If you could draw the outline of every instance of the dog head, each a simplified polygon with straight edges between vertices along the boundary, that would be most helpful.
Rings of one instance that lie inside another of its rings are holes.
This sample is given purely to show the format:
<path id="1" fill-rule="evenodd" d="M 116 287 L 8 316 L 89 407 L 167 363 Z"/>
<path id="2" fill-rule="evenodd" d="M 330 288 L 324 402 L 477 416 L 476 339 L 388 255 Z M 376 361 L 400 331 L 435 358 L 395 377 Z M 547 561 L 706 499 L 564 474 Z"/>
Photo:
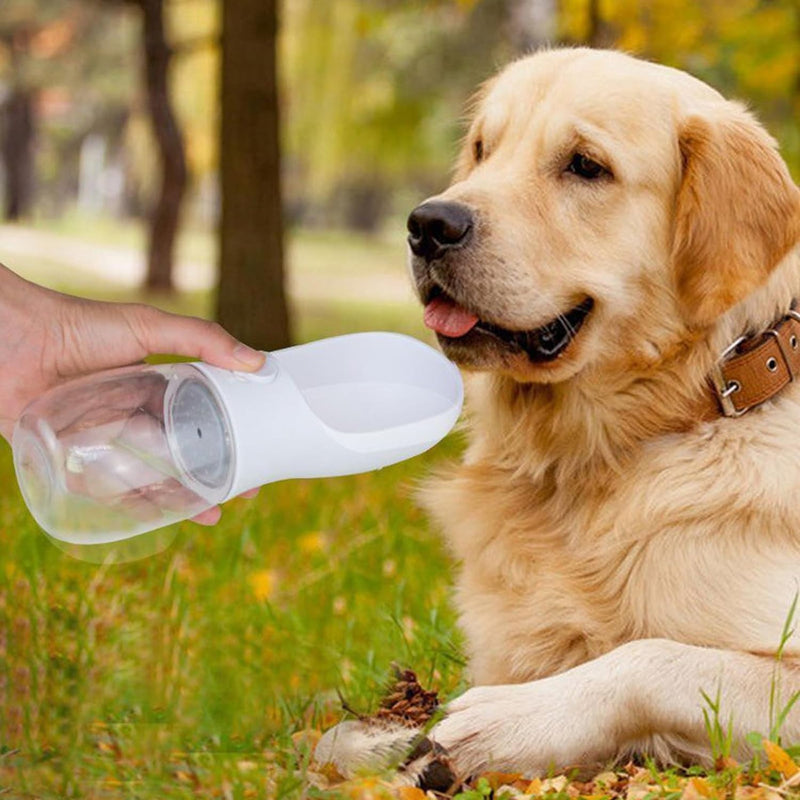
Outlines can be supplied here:
<path id="1" fill-rule="evenodd" d="M 525 383 L 557 383 L 610 359 L 654 359 L 690 334 L 703 335 L 719 318 L 767 281 L 772 271 L 800 237 L 800 195 L 768 135 L 743 108 L 687 74 L 613 52 L 575 49 L 545 51 L 513 63 L 479 92 L 452 186 L 414 209 L 408 220 L 412 275 L 427 319 L 449 357 L 468 368 L 498 372 Z"/>

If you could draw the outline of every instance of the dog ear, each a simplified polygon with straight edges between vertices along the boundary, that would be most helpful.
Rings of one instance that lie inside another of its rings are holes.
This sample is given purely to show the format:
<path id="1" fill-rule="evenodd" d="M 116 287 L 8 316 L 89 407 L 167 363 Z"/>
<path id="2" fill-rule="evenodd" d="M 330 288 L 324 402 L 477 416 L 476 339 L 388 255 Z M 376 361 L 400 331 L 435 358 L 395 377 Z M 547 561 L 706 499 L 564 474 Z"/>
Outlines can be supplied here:
<path id="1" fill-rule="evenodd" d="M 707 325 L 766 281 L 771 271 L 800 237 L 800 192 L 794 183 L 770 136 L 744 109 L 733 103 L 728 103 L 722 116 L 693 115 L 682 125 L 679 142 L 683 165 L 683 178 L 678 194 L 673 252 L 678 292 L 687 320 L 698 326 Z"/>

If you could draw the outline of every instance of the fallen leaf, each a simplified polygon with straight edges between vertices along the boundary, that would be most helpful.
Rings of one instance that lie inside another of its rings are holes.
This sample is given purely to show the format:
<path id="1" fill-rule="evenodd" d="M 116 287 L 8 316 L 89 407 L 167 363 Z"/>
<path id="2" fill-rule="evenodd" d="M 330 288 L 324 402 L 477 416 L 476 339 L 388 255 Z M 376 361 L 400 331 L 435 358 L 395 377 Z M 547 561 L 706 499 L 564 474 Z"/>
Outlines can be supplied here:
<path id="1" fill-rule="evenodd" d="M 503 784 L 496 790 L 494 790 L 492 797 L 498 800 L 501 798 L 505 798 L 507 800 L 516 800 L 519 798 L 525 798 L 525 800 L 529 800 L 529 796 L 525 795 L 521 790 L 512 785 Z"/>
<path id="2" fill-rule="evenodd" d="M 568 783 L 568 779 L 565 775 L 560 775 L 555 777 L 546 779 L 542 781 L 541 792 L 553 792 L 558 793 L 563 792 Z"/>
<path id="3" fill-rule="evenodd" d="M 321 731 L 311 728 L 307 728 L 296 732 L 290 736 L 296 751 L 300 752 L 306 750 L 312 753 L 322 735 Z"/>
<path id="4" fill-rule="evenodd" d="M 326 763 L 318 766 L 316 771 L 332 784 L 342 783 L 346 779 L 338 771 L 335 765 L 331 763 Z"/>
<path id="5" fill-rule="evenodd" d="M 528 785 L 524 790 L 524 794 L 532 795 L 536 796 L 541 795 L 543 787 L 542 786 L 542 781 L 538 778 L 534 778 Z"/>
<path id="6" fill-rule="evenodd" d="M 660 787 L 658 786 L 636 782 L 631 782 L 629 785 L 625 795 L 626 800 L 641 800 L 651 794 L 660 792 Z M 682 800 L 690 800 L 687 798 L 682 798 Z M 693 798 L 692 800 L 697 800 Z"/>
<path id="7" fill-rule="evenodd" d="M 762 739 L 762 746 L 768 758 L 769 764 L 772 769 L 781 773 L 786 778 L 790 778 L 800 771 L 800 768 L 788 754 L 777 744 L 767 739 Z"/>
<path id="8" fill-rule="evenodd" d="M 417 787 L 407 786 L 401 786 L 396 791 L 397 797 L 401 800 L 428 800 L 425 792 L 421 789 Z"/>
<path id="9" fill-rule="evenodd" d="M 604 771 L 595 776 L 593 780 L 594 783 L 600 786 L 609 787 L 617 783 L 619 779 L 617 773 L 610 771 Z"/>
<path id="10" fill-rule="evenodd" d="M 734 789 L 733 800 L 779 800 L 780 796 L 779 794 L 764 786 L 738 786 Z"/>
<path id="11" fill-rule="evenodd" d="M 345 782 L 336 787 L 337 792 L 353 800 L 394 800 L 396 789 L 389 784 L 374 777 L 365 777 Z"/>
<path id="12" fill-rule="evenodd" d="M 522 777 L 521 773 L 486 772 L 479 776 L 487 780 L 492 790 L 496 790 L 503 786 L 505 786 L 513 784 Z"/>
<path id="13" fill-rule="evenodd" d="M 308 770 L 305 774 L 305 779 L 308 784 L 309 785 L 321 790 L 326 790 L 330 788 L 332 783 L 326 775 L 318 771 Z"/>
<path id="14" fill-rule="evenodd" d="M 688 780 L 681 796 L 681 800 L 704 800 L 707 798 L 715 798 L 717 795 L 713 788 L 705 778 L 695 776 Z"/>
<path id="15" fill-rule="evenodd" d="M 716 771 L 722 771 L 728 769 L 736 769 L 739 765 L 737 761 L 729 756 L 721 756 L 716 759 L 714 766 Z"/>

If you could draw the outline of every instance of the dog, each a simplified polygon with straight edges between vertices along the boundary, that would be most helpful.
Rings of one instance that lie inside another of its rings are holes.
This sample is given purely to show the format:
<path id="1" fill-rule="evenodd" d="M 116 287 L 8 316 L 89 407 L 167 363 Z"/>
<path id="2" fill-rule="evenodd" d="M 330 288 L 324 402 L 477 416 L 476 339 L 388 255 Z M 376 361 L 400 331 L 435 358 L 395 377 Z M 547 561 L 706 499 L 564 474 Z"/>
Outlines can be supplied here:
<path id="1" fill-rule="evenodd" d="M 781 638 L 800 583 L 800 383 L 790 380 L 800 369 L 793 303 L 800 293 L 800 194 L 768 134 L 743 107 L 683 72 L 610 51 L 565 49 L 540 52 L 513 63 L 479 91 L 451 187 L 414 209 L 409 218 L 410 270 L 426 316 L 444 352 L 467 372 L 469 444 L 462 463 L 425 490 L 425 502 L 460 564 L 455 597 L 476 687 L 453 701 L 432 734 L 464 775 L 491 768 L 538 774 L 553 768 L 598 764 L 638 751 L 666 762 L 711 759 L 702 695 L 719 698 L 722 724 L 731 719 L 735 756 L 747 757 L 747 733 L 770 731 L 770 691 L 778 680 L 784 704 L 800 689 L 800 641 Z M 719 383 L 721 361 L 751 352 L 746 365 L 758 371 L 743 415 L 744 381 Z M 786 370 L 787 384 L 763 401 L 760 377 Z M 783 740 L 800 742 L 800 707 L 783 722 Z"/>
<path id="2" fill-rule="evenodd" d="M 511 64 L 480 89 L 451 186 L 414 209 L 409 218 L 410 271 L 426 317 L 445 354 L 464 369 L 468 402 L 468 444 L 463 460 L 424 489 L 424 502 L 459 563 L 455 600 L 466 639 L 473 688 L 450 703 L 430 734 L 462 776 L 493 769 L 534 775 L 576 766 L 591 767 L 638 752 L 668 762 L 713 760 L 704 712 L 731 724 L 733 757 L 748 757 L 748 732 L 768 732 L 800 686 L 800 642 L 785 635 L 800 582 L 800 381 L 799 320 L 792 303 L 800 294 L 800 195 L 770 136 L 744 107 L 683 72 L 614 52 L 578 48 L 541 51 Z M 800 742 L 800 702 L 782 720 L 783 741 Z"/>

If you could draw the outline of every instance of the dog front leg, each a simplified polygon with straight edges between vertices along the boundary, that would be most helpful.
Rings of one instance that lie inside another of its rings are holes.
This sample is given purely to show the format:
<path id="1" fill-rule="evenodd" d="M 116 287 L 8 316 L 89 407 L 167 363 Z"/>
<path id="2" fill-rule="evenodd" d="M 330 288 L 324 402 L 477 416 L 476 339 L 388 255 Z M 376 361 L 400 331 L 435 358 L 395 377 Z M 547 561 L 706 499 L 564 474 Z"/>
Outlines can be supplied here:
<path id="1" fill-rule="evenodd" d="M 459 775 L 466 776 L 490 769 L 520 771 L 529 776 L 572 766 L 594 766 L 638 750 L 665 761 L 686 757 L 708 761 L 712 755 L 702 712 L 707 705 L 701 692 L 714 699 L 719 693 L 721 725 L 733 725 L 734 756 L 745 757 L 748 751 L 745 736 L 754 730 L 767 734 L 770 726 L 769 696 L 776 673 L 776 661 L 768 656 L 693 646 L 659 638 L 629 642 L 594 660 L 554 676 L 524 684 L 472 688 L 447 706 L 447 715 L 431 732 L 431 738 L 446 749 Z M 800 687 L 800 672 L 795 661 L 789 661 L 780 668 L 781 697 L 785 704 Z M 800 741 L 800 710 L 792 710 L 786 720 L 782 734 L 786 741 Z"/>

